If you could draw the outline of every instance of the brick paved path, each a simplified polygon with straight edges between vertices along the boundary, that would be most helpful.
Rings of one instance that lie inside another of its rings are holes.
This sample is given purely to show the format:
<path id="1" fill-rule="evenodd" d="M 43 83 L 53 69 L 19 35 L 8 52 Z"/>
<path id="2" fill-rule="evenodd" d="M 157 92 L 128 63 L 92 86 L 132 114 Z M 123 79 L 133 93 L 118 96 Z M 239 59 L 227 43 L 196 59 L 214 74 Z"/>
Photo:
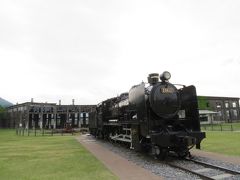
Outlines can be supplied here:
<path id="1" fill-rule="evenodd" d="M 118 177 L 122 180 L 155 180 L 164 179 L 159 176 L 155 175 L 149 171 L 131 162 L 115 153 L 96 143 L 94 139 L 90 136 L 82 135 L 75 138 L 87 149 L 98 159 L 111 171 Z"/>

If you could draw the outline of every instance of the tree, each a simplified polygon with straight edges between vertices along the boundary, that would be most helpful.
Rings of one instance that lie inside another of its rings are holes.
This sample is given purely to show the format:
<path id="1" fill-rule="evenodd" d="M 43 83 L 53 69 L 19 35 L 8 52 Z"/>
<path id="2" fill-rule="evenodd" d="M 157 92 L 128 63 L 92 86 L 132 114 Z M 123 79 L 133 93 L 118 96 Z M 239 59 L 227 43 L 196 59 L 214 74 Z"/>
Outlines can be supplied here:
<path id="1" fill-rule="evenodd" d="M 4 109 L 1 105 L 0 107 L 0 128 L 5 126 L 5 113 L 6 115 L 5 111 L 6 113 L 5 107 Z"/>
<path id="2" fill-rule="evenodd" d="M 0 108 L 0 113 L 4 113 L 6 111 L 5 108 L 4 109 L 1 105 Z"/>
<path id="3" fill-rule="evenodd" d="M 212 108 L 211 109 L 210 104 L 206 97 L 202 96 L 198 96 L 197 99 L 198 97 L 198 108 L 201 110 L 211 110 Z"/>

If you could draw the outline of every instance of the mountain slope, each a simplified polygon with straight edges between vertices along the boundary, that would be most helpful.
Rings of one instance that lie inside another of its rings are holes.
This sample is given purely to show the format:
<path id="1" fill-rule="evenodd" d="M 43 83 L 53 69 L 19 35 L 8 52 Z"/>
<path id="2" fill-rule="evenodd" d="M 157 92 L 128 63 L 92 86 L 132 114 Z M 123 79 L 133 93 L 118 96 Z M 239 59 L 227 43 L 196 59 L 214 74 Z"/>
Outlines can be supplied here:
<path id="1" fill-rule="evenodd" d="M 13 104 L 4 99 L 0 97 L 0 106 L 4 107 L 8 107 L 13 105 Z"/>

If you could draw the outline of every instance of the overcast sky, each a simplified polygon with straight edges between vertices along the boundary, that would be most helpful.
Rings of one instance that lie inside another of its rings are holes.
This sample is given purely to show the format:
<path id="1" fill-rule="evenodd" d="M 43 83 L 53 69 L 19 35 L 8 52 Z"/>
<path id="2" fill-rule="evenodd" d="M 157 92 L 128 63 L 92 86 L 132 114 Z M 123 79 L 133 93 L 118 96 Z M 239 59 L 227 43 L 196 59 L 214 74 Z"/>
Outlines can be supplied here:
<path id="1" fill-rule="evenodd" d="M 32 98 L 39 102 L 57 102 L 60 98 L 63 104 L 70 104 L 74 97 L 76 104 L 94 104 L 127 91 L 134 85 L 147 80 L 148 74 L 154 72 L 161 73 L 167 69 L 173 75 L 170 82 L 196 86 L 199 95 L 206 95 L 240 97 L 240 1 L 224 0 L 158 0 L 154 1 L 128 0 L 111 1 L 103 0 L 70 0 L 66 1 L 56 0 L 28 0 L 0 0 L 0 71 L 1 79 L 0 96 L 14 103 L 28 101 Z"/>

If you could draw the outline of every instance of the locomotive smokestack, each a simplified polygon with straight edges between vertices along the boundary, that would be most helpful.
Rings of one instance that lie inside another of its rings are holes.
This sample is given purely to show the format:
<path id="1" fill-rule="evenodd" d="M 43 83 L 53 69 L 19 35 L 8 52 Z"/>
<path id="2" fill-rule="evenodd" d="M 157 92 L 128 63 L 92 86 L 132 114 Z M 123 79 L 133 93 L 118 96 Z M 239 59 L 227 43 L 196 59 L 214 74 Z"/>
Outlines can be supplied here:
<path id="1" fill-rule="evenodd" d="M 75 100 L 73 98 L 72 101 L 72 105 L 74 105 Z"/>
<path id="2" fill-rule="evenodd" d="M 155 83 L 159 82 L 159 74 L 157 73 L 152 73 L 150 74 L 149 74 L 148 78 L 148 82 L 150 85 L 157 84 Z"/>
<path id="3" fill-rule="evenodd" d="M 61 100 L 59 100 L 59 105 L 61 105 Z"/>

